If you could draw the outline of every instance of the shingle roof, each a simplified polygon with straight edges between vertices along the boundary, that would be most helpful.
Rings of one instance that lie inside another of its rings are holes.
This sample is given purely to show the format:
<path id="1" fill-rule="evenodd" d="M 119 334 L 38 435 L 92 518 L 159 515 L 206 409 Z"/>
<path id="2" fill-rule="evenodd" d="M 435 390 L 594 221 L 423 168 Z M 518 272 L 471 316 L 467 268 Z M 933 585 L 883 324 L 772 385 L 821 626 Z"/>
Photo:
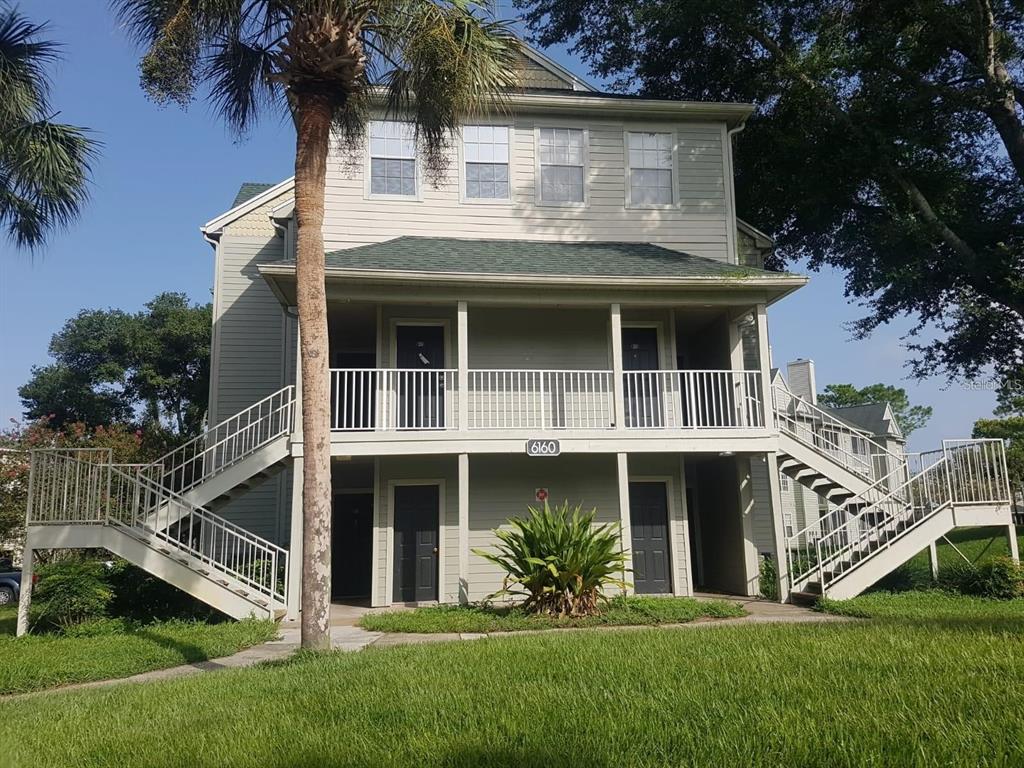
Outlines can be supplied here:
<path id="1" fill-rule="evenodd" d="M 641 277 L 777 277 L 781 274 L 717 261 L 646 243 L 602 242 L 576 242 L 464 239 L 405 236 L 374 244 L 326 253 L 326 266 L 330 268 L 451 273 L 569 276 Z"/>
<path id="2" fill-rule="evenodd" d="M 824 410 L 849 423 L 874 435 L 891 435 L 899 437 L 898 425 L 891 423 L 885 418 L 888 404 L 883 402 L 837 408 L 824 407 Z"/>
<path id="3" fill-rule="evenodd" d="M 233 202 L 230 208 L 235 208 L 274 186 L 275 184 L 270 183 L 246 182 L 241 185 L 237 193 Z"/>

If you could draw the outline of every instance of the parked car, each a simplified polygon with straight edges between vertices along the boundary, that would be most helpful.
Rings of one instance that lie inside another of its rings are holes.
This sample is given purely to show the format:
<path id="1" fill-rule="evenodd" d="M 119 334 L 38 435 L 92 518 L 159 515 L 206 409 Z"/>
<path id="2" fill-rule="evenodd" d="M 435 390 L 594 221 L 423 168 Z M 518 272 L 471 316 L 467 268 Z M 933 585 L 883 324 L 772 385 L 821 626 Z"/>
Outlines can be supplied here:
<path id="1" fill-rule="evenodd" d="M 9 571 L 0 573 L 0 606 L 7 605 L 15 602 L 19 599 L 21 580 L 21 571 Z"/>

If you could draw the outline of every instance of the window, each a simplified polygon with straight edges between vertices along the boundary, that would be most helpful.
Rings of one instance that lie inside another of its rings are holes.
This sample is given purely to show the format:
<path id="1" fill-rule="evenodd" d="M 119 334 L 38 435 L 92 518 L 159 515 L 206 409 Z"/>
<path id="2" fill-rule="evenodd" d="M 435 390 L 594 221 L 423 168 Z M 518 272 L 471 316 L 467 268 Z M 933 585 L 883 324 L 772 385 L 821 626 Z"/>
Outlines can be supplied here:
<path id="1" fill-rule="evenodd" d="M 673 135 L 669 133 L 637 133 L 631 132 L 627 134 L 628 150 L 628 168 L 629 200 L 631 205 L 670 205 L 674 202 L 673 187 Z"/>
<path id="2" fill-rule="evenodd" d="M 788 476 L 780 472 L 780 491 L 788 493 L 790 489 L 789 480 Z"/>
<path id="3" fill-rule="evenodd" d="M 469 199 L 506 200 L 510 198 L 509 175 L 509 128 L 505 126 L 463 126 L 463 145 L 465 168 L 465 197 Z"/>
<path id="4" fill-rule="evenodd" d="M 584 175 L 585 135 L 583 130 L 564 128 L 540 128 L 538 134 L 538 145 L 540 177 L 539 200 L 544 203 L 581 203 L 585 202 L 584 183 Z"/>
<path id="5" fill-rule="evenodd" d="M 375 120 L 370 122 L 370 194 L 377 195 L 415 197 L 417 193 L 415 137 L 412 126 L 408 123 Z"/>

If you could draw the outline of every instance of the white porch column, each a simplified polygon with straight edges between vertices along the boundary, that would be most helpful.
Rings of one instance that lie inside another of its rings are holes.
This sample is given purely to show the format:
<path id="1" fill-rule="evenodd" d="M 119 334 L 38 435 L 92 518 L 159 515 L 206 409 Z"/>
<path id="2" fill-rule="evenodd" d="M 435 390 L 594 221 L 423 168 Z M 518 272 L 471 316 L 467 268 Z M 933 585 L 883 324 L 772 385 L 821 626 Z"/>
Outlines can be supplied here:
<path id="1" fill-rule="evenodd" d="M 31 603 L 33 584 L 33 575 L 35 555 L 31 534 L 26 533 L 26 539 L 22 557 L 21 584 L 17 617 L 16 634 L 19 638 L 28 633 L 29 627 L 29 612 Z"/>
<path id="2" fill-rule="evenodd" d="M 616 454 L 617 462 L 617 469 L 620 515 L 620 534 L 622 551 L 627 552 L 626 565 L 628 569 L 631 565 L 631 557 L 628 553 L 631 548 L 629 485 L 628 456 L 625 452 Z M 629 573 L 624 570 L 621 577 L 625 581 L 629 581 Z M 633 594 L 633 588 L 624 589 L 624 594 Z"/>
<path id="3" fill-rule="evenodd" d="M 758 358 L 761 377 L 762 403 L 765 426 L 771 429 L 775 429 L 774 400 L 771 385 L 771 359 L 767 320 L 767 311 L 765 303 L 760 303 L 756 305 L 756 324 L 758 335 Z M 776 473 L 774 482 L 778 483 L 778 477 Z"/>
<path id="4" fill-rule="evenodd" d="M 759 592 L 759 578 L 760 562 L 753 531 L 754 499 L 752 484 L 751 457 L 740 455 L 735 460 L 743 537 L 744 567 L 746 588 L 748 596 L 757 596 Z"/>
<path id="5" fill-rule="evenodd" d="M 468 430 L 469 416 L 469 406 L 468 341 L 468 307 L 466 301 L 459 301 L 457 312 L 457 341 L 458 363 L 457 375 L 458 405 L 458 430 L 463 431 Z"/>
<path id="6" fill-rule="evenodd" d="M 292 443 L 302 443 L 302 378 L 301 355 L 301 330 L 296 316 L 295 325 L 296 329 L 295 336 L 296 340 L 294 365 L 295 377 L 295 404 L 293 412 L 292 429 Z M 297 312 L 297 308 L 290 307 L 289 312 Z"/>
<path id="7" fill-rule="evenodd" d="M 929 545 L 928 552 L 931 576 L 933 581 L 938 579 L 938 573 L 939 567 L 936 541 L 932 541 Z"/>
<path id="8" fill-rule="evenodd" d="M 781 603 L 789 600 L 789 563 L 783 510 L 782 506 L 781 487 L 777 453 L 768 453 L 765 455 L 772 508 L 771 513 L 775 547 L 776 566 L 778 578 L 778 592 Z"/>
<path id="9" fill-rule="evenodd" d="M 469 455 L 464 453 L 458 455 L 458 499 L 459 585 L 459 603 L 469 603 L 469 582 L 468 578 L 469 566 L 469 517 L 470 513 L 469 498 Z"/>
<path id="10" fill-rule="evenodd" d="M 298 621 L 300 611 L 302 582 L 301 578 L 303 550 L 302 546 L 303 516 L 302 492 L 304 459 L 299 455 L 292 460 L 292 484 L 288 571 L 288 604 L 285 618 L 289 621 Z"/>
<path id="11" fill-rule="evenodd" d="M 621 310 L 620 304 L 615 303 L 610 306 L 610 325 L 612 356 L 613 384 L 613 392 L 616 429 L 626 429 L 624 390 L 622 335 Z"/>
<path id="12" fill-rule="evenodd" d="M 1016 527 L 1012 522 L 1007 528 L 1008 545 L 1010 557 L 1015 562 L 1019 562 L 1020 560 L 1019 550 L 1016 531 Z"/>

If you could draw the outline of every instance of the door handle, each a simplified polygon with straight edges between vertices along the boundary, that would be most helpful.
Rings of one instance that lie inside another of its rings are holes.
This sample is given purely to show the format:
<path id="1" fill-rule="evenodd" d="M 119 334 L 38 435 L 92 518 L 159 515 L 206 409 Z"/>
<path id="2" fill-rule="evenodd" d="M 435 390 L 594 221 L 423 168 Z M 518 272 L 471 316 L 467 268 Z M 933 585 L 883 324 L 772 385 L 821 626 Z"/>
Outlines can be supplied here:
<path id="1" fill-rule="evenodd" d="M 434 555 L 435 554 L 438 554 L 439 550 L 438 547 L 434 547 L 432 551 Z"/>

